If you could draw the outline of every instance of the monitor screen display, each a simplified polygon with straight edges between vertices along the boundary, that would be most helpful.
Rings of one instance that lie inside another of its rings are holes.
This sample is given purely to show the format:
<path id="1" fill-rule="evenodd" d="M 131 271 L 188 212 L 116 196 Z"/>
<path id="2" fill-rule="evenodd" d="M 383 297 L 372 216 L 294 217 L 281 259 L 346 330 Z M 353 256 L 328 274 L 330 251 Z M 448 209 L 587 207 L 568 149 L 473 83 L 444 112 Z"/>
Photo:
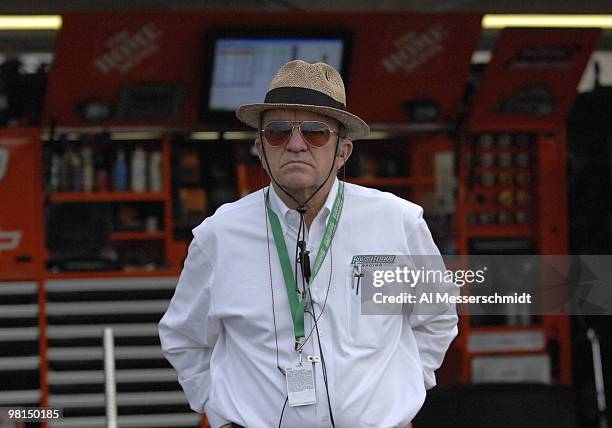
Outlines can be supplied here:
<path id="1" fill-rule="evenodd" d="M 209 102 L 209 109 L 215 111 L 234 111 L 240 104 L 261 102 L 264 98 L 271 80 L 280 67 L 288 61 L 299 59 L 309 62 L 325 62 L 337 69 L 341 69 L 343 44 L 341 39 L 238 39 L 222 38 L 217 40 L 215 46 L 213 71 Z"/>
<path id="2" fill-rule="evenodd" d="M 309 33 L 302 30 L 295 34 L 283 30 L 267 31 L 263 30 L 242 35 L 236 30 L 230 34 L 222 33 L 209 36 L 207 70 L 207 81 L 204 86 L 203 118 L 205 122 L 221 118 L 225 115 L 232 116 L 237 107 L 242 104 L 263 102 L 272 78 L 281 66 L 291 60 L 299 59 L 309 62 L 326 62 L 341 72 L 346 83 L 345 69 L 347 61 L 349 38 L 344 32 L 314 31 Z"/>

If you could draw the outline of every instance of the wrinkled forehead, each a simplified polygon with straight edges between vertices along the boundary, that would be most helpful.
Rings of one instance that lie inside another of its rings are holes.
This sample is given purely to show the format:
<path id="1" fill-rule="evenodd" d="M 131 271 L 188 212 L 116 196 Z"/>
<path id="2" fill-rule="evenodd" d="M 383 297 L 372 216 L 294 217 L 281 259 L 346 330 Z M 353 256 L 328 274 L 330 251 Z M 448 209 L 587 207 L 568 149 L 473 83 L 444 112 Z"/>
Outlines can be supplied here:
<path id="1" fill-rule="evenodd" d="M 316 113 L 297 109 L 271 109 L 273 110 L 268 110 L 262 113 L 262 125 L 274 120 L 305 121 L 320 121 L 328 124 L 332 130 L 338 130 L 339 126 L 339 122 L 331 117 Z"/>

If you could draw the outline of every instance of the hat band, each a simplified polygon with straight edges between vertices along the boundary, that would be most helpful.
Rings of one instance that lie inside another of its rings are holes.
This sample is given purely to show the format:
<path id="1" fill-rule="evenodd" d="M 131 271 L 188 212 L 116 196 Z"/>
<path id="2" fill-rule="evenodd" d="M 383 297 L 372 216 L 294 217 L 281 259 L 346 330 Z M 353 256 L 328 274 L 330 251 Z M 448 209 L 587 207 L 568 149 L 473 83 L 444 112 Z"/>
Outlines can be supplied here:
<path id="1" fill-rule="evenodd" d="M 280 87 L 269 90 L 267 93 L 264 101 L 265 103 L 284 104 L 298 104 L 320 106 L 330 107 L 345 111 L 346 109 L 344 104 L 319 91 L 307 88 L 297 87 Z"/>

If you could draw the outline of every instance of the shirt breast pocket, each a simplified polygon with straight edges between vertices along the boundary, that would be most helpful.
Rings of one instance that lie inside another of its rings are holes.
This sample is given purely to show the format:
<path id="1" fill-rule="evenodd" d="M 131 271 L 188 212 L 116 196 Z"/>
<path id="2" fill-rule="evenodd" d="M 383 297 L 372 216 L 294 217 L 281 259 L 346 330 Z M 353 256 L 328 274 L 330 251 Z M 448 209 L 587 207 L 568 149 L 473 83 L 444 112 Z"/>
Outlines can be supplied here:
<path id="1" fill-rule="evenodd" d="M 345 293 L 347 320 L 347 327 L 351 347 L 377 350 L 393 344 L 400 337 L 402 320 L 402 305 L 376 304 L 374 294 L 378 291 L 371 285 L 371 276 L 364 272 L 362 277 L 358 276 L 354 265 L 350 265 L 346 273 Z"/>

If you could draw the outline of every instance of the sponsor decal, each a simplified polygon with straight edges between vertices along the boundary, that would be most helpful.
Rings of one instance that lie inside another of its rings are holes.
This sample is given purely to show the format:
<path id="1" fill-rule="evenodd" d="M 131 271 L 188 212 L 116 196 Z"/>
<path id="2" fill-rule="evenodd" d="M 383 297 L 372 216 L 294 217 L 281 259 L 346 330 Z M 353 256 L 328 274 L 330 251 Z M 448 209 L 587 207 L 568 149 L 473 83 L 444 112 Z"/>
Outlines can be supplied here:
<path id="1" fill-rule="evenodd" d="M 17 249 L 21 241 L 22 237 L 22 231 L 18 230 L 19 231 L 4 231 L 0 230 L 0 252 L 7 250 L 13 250 Z"/>
<path id="2" fill-rule="evenodd" d="M 410 31 L 404 34 L 394 41 L 395 51 L 383 59 L 383 65 L 389 73 L 393 73 L 402 69 L 405 73 L 410 73 L 427 63 L 433 58 L 440 55 L 444 51 L 443 44 L 449 34 L 440 23 L 434 25 L 422 32 Z"/>
<path id="3" fill-rule="evenodd" d="M 105 41 L 105 45 L 108 49 L 106 52 L 94 59 L 94 65 L 102 74 L 108 74 L 115 70 L 124 75 L 147 58 L 159 51 L 159 47 L 158 43 L 163 33 L 154 23 L 148 23 L 138 30 L 134 32 L 123 30 L 114 34 Z"/>

